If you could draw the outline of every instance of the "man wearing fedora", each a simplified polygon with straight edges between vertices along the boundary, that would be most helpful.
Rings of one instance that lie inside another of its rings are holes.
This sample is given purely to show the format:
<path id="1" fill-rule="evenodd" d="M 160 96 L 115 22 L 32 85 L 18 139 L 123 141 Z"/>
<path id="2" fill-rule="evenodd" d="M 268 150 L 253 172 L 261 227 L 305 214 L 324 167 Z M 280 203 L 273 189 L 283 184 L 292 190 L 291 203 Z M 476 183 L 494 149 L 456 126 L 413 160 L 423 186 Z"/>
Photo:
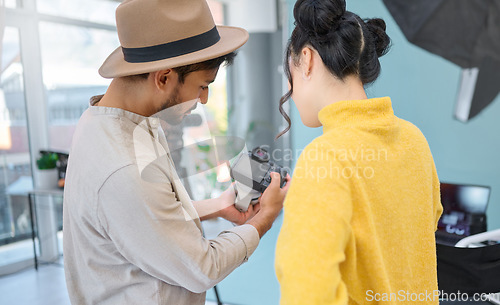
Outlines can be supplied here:
<path id="1" fill-rule="evenodd" d="M 72 304 L 158 304 L 193 305 L 205 303 L 205 292 L 219 282 L 237 267 L 247 261 L 258 245 L 260 237 L 268 231 L 281 209 L 288 185 L 280 189 L 278 174 L 261 197 L 259 204 L 244 214 L 234 208 L 234 192 L 227 191 L 218 199 L 207 200 L 202 203 L 192 202 L 177 176 L 157 113 L 165 112 L 162 117 L 172 124 L 178 124 L 198 103 L 207 104 L 209 84 L 215 79 L 219 66 L 224 63 L 231 63 L 235 51 L 247 41 L 248 33 L 243 29 L 225 26 L 216 26 L 205 0 L 125 0 L 116 11 L 117 30 L 121 46 L 110 55 L 99 70 L 101 76 L 113 79 L 105 95 L 91 99 L 91 107 L 83 113 L 75 132 L 67 170 L 64 200 L 64 257 L 67 286 Z M 210 240 L 204 238 L 200 220 L 221 216 L 239 225 Z"/>

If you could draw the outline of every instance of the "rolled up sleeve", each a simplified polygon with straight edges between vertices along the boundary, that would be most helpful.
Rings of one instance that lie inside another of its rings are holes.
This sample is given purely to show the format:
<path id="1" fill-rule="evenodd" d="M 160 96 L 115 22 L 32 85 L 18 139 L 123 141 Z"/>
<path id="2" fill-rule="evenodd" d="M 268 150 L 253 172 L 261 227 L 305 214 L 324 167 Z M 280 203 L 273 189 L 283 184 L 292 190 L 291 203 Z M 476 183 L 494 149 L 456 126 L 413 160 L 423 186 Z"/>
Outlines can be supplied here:
<path id="1" fill-rule="evenodd" d="M 113 242 L 122 256 L 129 262 L 149 274 L 171 285 L 181 286 L 190 291 L 200 293 L 208 290 L 223 279 L 236 268 L 247 260 L 260 242 L 256 229 L 249 225 L 240 226 L 224 232 L 214 239 L 205 239 L 197 223 L 199 219 L 187 219 L 183 204 L 178 199 L 167 176 L 162 174 L 160 168 L 156 179 L 147 181 L 139 176 L 136 166 L 130 165 L 115 172 L 109 177 L 99 191 L 99 203 L 96 211 L 102 230 Z"/>
<path id="2" fill-rule="evenodd" d="M 239 226 L 232 229 L 221 232 L 220 236 L 224 234 L 232 234 L 238 237 L 241 241 L 246 249 L 246 254 L 243 262 L 246 262 L 256 249 L 259 243 L 260 238 L 258 232 L 255 227 L 251 225 L 245 224 L 246 225 Z"/>

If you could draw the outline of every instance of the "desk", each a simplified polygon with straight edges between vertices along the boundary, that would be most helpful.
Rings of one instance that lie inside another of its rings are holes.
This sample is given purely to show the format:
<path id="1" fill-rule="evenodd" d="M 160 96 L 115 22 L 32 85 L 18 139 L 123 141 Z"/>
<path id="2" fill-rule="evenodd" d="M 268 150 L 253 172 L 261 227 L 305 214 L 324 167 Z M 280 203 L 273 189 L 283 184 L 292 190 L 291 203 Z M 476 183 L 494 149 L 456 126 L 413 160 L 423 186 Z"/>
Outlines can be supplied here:
<path id="1" fill-rule="evenodd" d="M 38 259 L 36 251 L 36 245 L 35 241 L 37 233 L 39 232 L 38 227 L 35 231 L 35 215 L 37 218 L 37 228 L 40 221 L 41 222 L 45 222 L 43 227 L 47 227 L 50 235 L 52 233 L 51 239 L 47 239 L 43 242 L 40 237 L 45 234 L 39 234 L 39 242 L 41 250 L 41 255 L 46 249 L 49 255 L 55 255 L 53 250 L 49 248 L 54 247 L 58 257 L 57 238 L 57 228 L 55 232 L 51 232 L 50 228 L 54 229 L 57 225 L 55 218 L 53 215 L 53 207 L 52 196 L 63 196 L 63 189 L 34 189 L 27 192 L 28 197 L 30 220 L 32 231 L 33 252 L 34 258 L 35 269 L 38 270 Z M 45 212 L 49 212 L 43 217 L 38 218 L 36 207 L 36 203 L 32 200 L 33 196 L 44 196 L 46 200 L 45 201 L 48 207 Z M 43 244 L 45 241 L 48 244 Z"/>
<path id="2" fill-rule="evenodd" d="M 33 180 L 31 176 L 22 176 L 7 187 L 6 194 L 10 196 L 28 196 L 29 217 L 32 231 L 31 236 L 33 244 L 33 250 L 35 267 L 38 271 L 38 259 L 35 240 L 38 232 L 35 227 L 35 218 L 36 220 L 36 227 L 41 227 L 43 234 L 38 234 L 41 255 L 44 256 L 43 249 L 48 256 L 56 256 L 50 248 L 54 248 L 54 240 L 57 240 L 57 231 L 51 231 L 50 228 L 54 229 L 57 225 L 57 218 L 52 214 L 54 213 L 52 196 L 63 197 L 63 189 L 55 187 L 51 188 L 33 188 Z M 36 206 L 43 206 L 43 205 L 47 206 L 47 209 L 41 209 L 39 216 L 37 213 Z M 50 238 L 43 241 L 42 240 L 41 236 L 49 236 Z M 41 200 L 33 200 L 38 196 L 42 196 Z M 37 226 L 40 222 L 43 226 Z M 49 231 L 45 235 L 48 227 Z"/>

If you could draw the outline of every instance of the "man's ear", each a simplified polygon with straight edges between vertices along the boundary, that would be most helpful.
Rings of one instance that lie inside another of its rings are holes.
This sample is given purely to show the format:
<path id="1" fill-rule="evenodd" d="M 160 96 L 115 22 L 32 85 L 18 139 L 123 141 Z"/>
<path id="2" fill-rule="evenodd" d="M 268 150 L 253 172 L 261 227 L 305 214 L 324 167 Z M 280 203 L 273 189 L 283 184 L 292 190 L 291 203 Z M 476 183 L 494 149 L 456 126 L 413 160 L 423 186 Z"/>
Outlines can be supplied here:
<path id="1" fill-rule="evenodd" d="M 154 72 L 153 73 L 154 83 L 156 87 L 160 90 L 168 90 L 168 88 L 176 83 L 178 77 L 176 72 L 174 70 L 170 69 L 165 69 L 167 70 L 162 70 Z"/>

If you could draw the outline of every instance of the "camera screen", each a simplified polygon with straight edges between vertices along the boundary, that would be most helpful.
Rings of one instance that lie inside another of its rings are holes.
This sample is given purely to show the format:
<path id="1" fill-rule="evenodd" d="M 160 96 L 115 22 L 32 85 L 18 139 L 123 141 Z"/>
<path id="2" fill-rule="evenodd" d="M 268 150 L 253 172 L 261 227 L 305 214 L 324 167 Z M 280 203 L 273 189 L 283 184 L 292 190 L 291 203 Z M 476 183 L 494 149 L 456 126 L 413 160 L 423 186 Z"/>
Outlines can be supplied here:
<path id="1" fill-rule="evenodd" d="M 233 178 L 238 181 L 252 188 L 260 183 L 264 178 L 271 166 L 267 163 L 263 163 L 256 161 L 252 159 L 247 155 L 242 155 L 232 167 L 231 170 Z"/>
<path id="2" fill-rule="evenodd" d="M 266 157 L 266 152 L 262 150 L 258 150 L 254 153 L 259 157 L 262 158 Z"/>

